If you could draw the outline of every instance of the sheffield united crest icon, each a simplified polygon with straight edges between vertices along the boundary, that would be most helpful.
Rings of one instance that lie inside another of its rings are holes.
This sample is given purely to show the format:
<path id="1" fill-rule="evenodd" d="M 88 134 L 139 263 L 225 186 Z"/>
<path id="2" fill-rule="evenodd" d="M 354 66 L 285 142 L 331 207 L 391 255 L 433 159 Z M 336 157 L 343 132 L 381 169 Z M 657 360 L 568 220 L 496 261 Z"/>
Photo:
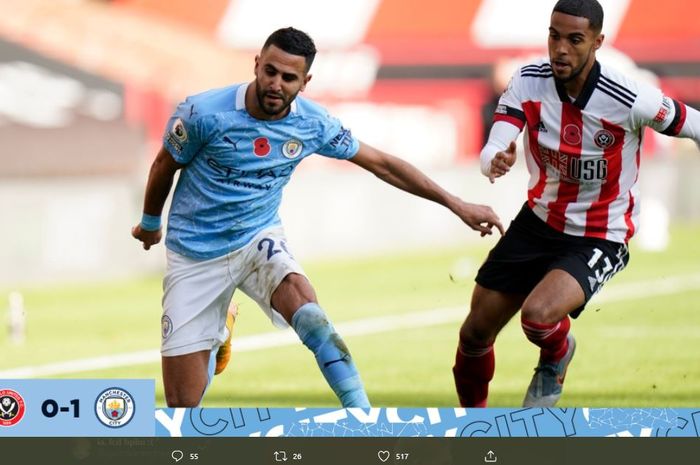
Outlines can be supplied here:
<path id="1" fill-rule="evenodd" d="M 594 141 L 597 146 L 601 148 L 606 149 L 613 145 L 615 142 L 615 138 L 612 132 L 605 129 L 601 129 L 594 134 Z"/>
<path id="2" fill-rule="evenodd" d="M 0 389 L 0 427 L 10 427 L 16 425 L 23 417 L 26 409 L 24 400 L 20 394 L 13 390 L 7 389 Z"/>

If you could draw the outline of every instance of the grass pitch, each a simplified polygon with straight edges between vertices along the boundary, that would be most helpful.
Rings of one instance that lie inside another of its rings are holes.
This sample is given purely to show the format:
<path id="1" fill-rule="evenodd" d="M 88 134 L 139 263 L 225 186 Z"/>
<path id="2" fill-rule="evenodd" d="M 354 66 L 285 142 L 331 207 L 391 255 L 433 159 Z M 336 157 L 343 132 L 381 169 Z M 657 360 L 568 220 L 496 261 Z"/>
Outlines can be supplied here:
<path id="1" fill-rule="evenodd" d="M 577 353 L 571 365 L 560 406 L 603 407 L 697 407 L 700 403 L 700 291 L 700 225 L 678 225 L 673 230 L 671 247 L 663 253 L 642 252 L 633 246 L 629 267 L 614 278 L 572 325 L 578 342 Z M 85 358 L 159 349 L 161 276 L 150 276 L 114 283 L 23 289 L 27 319 L 27 339 L 23 345 L 12 345 L 4 330 L 0 335 L 0 372 L 19 367 L 43 365 Z M 304 264 L 322 305 L 336 325 L 381 316 L 423 312 L 429 318 L 434 308 L 461 307 L 466 316 L 475 271 L 493 242 L 485 239 L 481 246 L 419 252 L 369 259 Z M 457 406 L 451 371 L 460 320 L 344 337 L 355 359 L 374 406 Z M 234 354 L 228 369 L 216 378 L 204 401 L 205 407 L 258 406 L 282 407 L 305 406 L 338 406 L 338 402 L 325 383 L 309 351 L 299 344 Z M 490 387 L 490 407 L 519 407 L 537 359 L 537 349 L 525 339 L 516 317 L 503 331 L 496 344 L 496 375 Z M 66 372 L 52 377 L 75 378 L 156 378 L 157 406 L 164 406 L 159 362 L 147 361 L 128 367 L 105 366 L 90 372 Z M 234 335 L 235 339 L 275 330 L 254 303 L 239 293 L 235 295 L 241 311 Z"/>

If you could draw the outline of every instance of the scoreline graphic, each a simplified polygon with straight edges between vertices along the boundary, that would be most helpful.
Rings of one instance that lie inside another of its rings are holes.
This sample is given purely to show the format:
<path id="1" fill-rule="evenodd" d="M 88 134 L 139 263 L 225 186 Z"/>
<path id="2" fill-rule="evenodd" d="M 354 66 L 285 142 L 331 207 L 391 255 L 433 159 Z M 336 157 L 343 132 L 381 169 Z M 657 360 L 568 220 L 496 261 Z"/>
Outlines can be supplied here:
<path id="1" fill-rule="evenodd" d="M 140 436 L 149 437 L 154 435 L 155 380 L 129 379 L 67 380 L 46 380 L 42 379 L 20 380 L 0 380 L 0 436 L 28 437 L 127 436 Z M 21 418 L 17 419 L 20 415 L 17 397 L 21 397 Z M 15 411 L 19 412 L 9 419 Z M 15 392 L 14 396 L 7 392 Z"/>
<path id="2" fill-rule="evenodd" d="M 0 436 L 29 437 L 113 436 L 132 437 L 372 437 L 488 437 L 494 438 L 559 437 L 700 437 L 700 409 L 677 409 L 555 408 L 473 409 L 451 408 L 373 408 L 369 409 L 295 408 L 155 408 L 155 380 L 119 379 L 77 380 L 28 380 L 0 380 Z"/>

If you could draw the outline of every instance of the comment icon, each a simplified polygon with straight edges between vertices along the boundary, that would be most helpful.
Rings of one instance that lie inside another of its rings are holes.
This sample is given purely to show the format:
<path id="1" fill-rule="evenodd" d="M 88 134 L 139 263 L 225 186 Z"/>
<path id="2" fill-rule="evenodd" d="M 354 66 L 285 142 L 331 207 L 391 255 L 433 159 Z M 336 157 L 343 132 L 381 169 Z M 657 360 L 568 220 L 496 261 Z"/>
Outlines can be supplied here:
<path id="1" fill-rule="evenodd" d="M 183 459 L 184 454 L 183 453 L 181 450 L 173 450 L 171 454 L 172 459 L 176 462 L 178 462 Z"/>

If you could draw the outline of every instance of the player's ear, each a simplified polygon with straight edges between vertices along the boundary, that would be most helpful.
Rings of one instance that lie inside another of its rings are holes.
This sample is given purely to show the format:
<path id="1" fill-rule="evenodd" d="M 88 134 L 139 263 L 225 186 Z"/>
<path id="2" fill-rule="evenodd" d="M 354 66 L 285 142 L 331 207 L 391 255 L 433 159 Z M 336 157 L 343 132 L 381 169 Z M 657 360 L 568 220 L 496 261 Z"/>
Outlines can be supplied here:
<path id="1" fill-rule="evenodd" d="M 306 86 L 311 79 L 312 78 L 312 74 L 308 74 L 304 77 L 303 82 L 303 83 L 300 89 L 301 93 L 302 92 L 304 91 Z"/>
<path id="2" fill-rule="evenodd" d="M 594 46 L 595 50 L 598 50 L 602 45 L 604 41 L 605 37 L 605 35 L 601 33 L 602 34 L 598 34 L 596 38 L 594 40 Z"/>
<path id="3" fill-rule="evenodd" d="M 258 69 L 260 56 L 258 55 L 256 55 L 255 58 L 254 70 L 254 74 L 257 75 L 257 71 Z"/>

